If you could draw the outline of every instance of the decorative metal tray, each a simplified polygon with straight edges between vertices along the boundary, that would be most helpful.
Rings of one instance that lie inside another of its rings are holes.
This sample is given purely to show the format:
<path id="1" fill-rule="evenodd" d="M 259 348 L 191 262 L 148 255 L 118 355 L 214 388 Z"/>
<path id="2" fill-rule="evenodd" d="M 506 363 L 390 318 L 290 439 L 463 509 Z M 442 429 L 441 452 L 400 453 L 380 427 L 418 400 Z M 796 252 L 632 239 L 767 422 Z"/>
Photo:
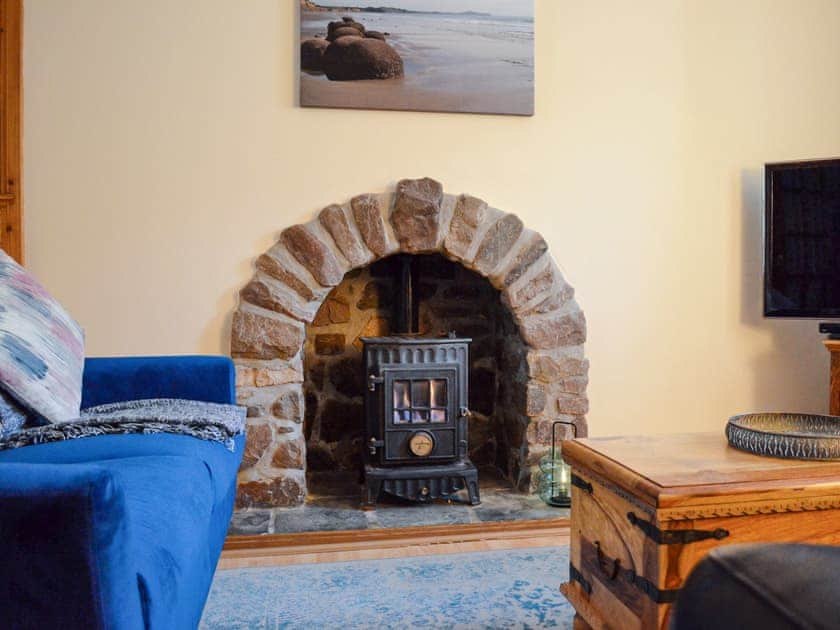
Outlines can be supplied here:
<path id="1" fill-rule="evenodd" d="M 759 455 L 784 458 L 812 460 L 823 460 L 840 459 L 840 416 L 830 416 L 810 414 L 780 413 L 754 413 L 734 416 L 727 422 L 726 433 L 730 446 Z"/>

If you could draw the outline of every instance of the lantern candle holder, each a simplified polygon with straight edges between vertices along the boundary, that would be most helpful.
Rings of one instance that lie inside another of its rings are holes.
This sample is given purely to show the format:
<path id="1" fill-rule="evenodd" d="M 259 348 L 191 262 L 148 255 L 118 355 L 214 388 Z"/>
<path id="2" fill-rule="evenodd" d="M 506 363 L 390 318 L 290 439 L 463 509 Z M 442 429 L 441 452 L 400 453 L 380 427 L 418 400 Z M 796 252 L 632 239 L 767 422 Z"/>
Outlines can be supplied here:
<path id="1" fill-rule="evenodd" d="M 561 449 L 557 443 L 556 434 L 558 425 L 571 426 L 573 437 L 577 438 L 577 429 L 574 423 L 566 421 L 554 421 L 552 425 L 551 448 L 550 455 L 543 457 L 540 461 L 540 468 L 541 472 L 538 485 L 538 492 L 541 499 L 549 506 L 563 508 L 569 508 L 571 504 L 571 468 L 563 459 Z"/>

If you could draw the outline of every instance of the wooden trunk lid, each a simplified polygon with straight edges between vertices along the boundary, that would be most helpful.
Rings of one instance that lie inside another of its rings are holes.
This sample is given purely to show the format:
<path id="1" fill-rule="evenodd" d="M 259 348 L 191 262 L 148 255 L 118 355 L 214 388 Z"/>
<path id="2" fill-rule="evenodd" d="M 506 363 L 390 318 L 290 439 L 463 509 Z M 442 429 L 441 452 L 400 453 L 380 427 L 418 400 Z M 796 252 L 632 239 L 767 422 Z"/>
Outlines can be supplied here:
<path id="1" fill-rule="evenodd" d="M 722 433 L 702 433 L 652 436 L 582 439 L 563 442 L 562 453 L 565 460 L 573 466 L 621 489 L 656 511 L 658 520 L 676 520 L 754 514 L 767 511 L 794 511 L 840 507 L 840 462 L 791 460 L 756 456 L 730 447 Z"/>

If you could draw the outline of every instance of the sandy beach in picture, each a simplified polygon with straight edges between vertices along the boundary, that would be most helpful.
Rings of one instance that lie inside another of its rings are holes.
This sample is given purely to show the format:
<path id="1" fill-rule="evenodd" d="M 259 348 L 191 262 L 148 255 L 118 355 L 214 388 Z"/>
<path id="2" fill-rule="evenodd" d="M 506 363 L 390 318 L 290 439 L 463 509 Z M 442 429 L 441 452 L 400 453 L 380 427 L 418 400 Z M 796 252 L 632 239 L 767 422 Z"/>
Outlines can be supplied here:
<path id="1" fill-rule="evenodd" d="M 533 0 L 387 0 L 387 5 L 366 10 L 367 3 L 352 0 L 330 5 L 301 0 L 300 21 L 301 60 L 300 87 L 300 105 L 312 107 L 355 108 L 532 115 L 534 104 L 534 35 Z"/>

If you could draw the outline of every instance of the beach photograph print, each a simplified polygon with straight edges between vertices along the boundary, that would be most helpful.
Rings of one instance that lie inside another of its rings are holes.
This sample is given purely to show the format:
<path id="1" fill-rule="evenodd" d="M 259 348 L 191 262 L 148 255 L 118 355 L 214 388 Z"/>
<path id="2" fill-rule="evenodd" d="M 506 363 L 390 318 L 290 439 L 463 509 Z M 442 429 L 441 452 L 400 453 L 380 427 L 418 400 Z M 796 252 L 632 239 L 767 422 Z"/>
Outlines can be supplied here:
<path id="1" fill-rule="evenodd" d="M 306 107 L 352 108 L 519 115 L 528 116 L 534 114 L 534 0 L 379 0 L 383 6 L 369 6 L 370 0 L 300 0 L 300 104 Z"/>

